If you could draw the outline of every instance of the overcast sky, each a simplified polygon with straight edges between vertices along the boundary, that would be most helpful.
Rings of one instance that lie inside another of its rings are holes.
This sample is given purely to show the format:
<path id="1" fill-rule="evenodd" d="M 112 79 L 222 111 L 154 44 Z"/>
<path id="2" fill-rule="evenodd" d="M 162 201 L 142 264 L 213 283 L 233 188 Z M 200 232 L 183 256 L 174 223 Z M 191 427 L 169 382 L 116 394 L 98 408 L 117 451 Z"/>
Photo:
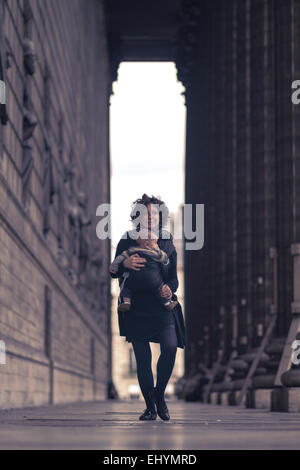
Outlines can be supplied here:
<path id="1" fill-rule="evenodd" d="M 132 202 L 144 194 L 159 196 L 164 200 L 171 211 L 176 211 L 179 205 L 184 202 L 185 114 L 184 98 L 181 94 L 185 88 L 177 81 L 175 64 L 171 62 L 124 62 L 120 64 L 118 75 L 118 81 L 113 84 L 113 94 L 111 98 L 110 114 L 111 184 L 112 222 L 112 258 L 117 243 L 124 232 L 132 227 L 129 221 L 129 216 Z"/>

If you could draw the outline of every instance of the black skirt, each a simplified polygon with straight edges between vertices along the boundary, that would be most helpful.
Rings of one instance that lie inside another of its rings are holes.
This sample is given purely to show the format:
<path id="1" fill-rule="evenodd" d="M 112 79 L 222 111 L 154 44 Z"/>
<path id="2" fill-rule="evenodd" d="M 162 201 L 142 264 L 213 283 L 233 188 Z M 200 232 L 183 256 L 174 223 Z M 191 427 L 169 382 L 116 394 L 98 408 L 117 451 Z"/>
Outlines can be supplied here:
<path id="1" fill-rule="evenodd" d="M 125 326 L 125 335 L 128 342 L 139 339 L 154 342 L 159 342 L 159 333 L 166 327 L 170 325 L 175 326 L 175 320 L 173 311 L 168 311 L 159 301 L 155 294 L 147 292 L 135 292 L 131 300 L 131 309 L 127 312 L 122 312 Z"/>

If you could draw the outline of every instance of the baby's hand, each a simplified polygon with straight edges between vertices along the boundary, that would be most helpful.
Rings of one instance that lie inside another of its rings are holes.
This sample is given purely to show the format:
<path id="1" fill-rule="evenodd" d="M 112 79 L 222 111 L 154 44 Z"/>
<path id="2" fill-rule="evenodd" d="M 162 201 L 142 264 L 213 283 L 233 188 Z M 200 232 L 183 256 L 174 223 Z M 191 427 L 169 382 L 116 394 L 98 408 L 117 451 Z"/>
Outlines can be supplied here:
<path id="1" fill-rule="evenodd" d="M 168 299 L 172 297 L 172 291 L 168 285 L 166 284 L 164 284 L 161 289 L 160 291 L 160 295 L 165 298 Z"/>

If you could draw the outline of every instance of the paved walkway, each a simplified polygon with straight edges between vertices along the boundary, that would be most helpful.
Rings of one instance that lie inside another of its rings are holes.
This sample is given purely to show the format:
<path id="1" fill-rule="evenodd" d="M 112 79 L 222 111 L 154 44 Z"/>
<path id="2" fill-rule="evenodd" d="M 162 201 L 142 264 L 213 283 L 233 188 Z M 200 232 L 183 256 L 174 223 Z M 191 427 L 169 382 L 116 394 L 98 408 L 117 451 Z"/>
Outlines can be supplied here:
<path id="1" fill-rule="evenodd" d="M 0 449 L 124 449 L 168 450 L 205 449 L 300 449 L 300 414 L 281 413 L 215 405 L 206 405 L 199 403 L 187 403 L 183 401 L 167 401 L 171 417 L 170 422 L 164 422 L 159 419 L 153 422 L 142 422 L 137 419 L 144 408 L 142 402 L 110 401 L 81 403 L 33 408 L 5 410 L 0 410 Z"/>

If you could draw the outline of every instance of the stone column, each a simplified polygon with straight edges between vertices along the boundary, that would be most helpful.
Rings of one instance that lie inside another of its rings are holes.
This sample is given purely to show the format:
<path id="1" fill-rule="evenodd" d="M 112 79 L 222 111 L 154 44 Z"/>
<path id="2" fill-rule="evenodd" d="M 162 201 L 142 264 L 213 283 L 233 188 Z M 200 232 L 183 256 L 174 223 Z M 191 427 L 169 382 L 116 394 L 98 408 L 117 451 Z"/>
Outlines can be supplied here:
<path id="1" fill-rule="evenodd" d="M 292 315 L 286 317 L 290 324 L 285 346 L 276 378 L 275 385 L 279 386 L 284 385 L 288 387 L 300 387 L 300 370 L 299 365 L 293 364 L 292 360 L 293 354 L 292 344 L 299 337 L 300 327 L 300 206 L 300 144 L 299 140 L 300 132 L 300 109 L 298 105 L 293 105 L 289 96 L 289 105 L 285 106 L 289 108 L 289 120 L 290 153 L 285 156 L 286 160 L 286 167 L 290 172 L 290 178 L 291 184 L 287 185 L 289 188 L 289 199 L 290 205 L 288 214 L 290 218 L 288 236 L 289 234 L 291 242 L 289 260 L 293 263 L 289 263 L 291 272 L 290 287 L 288 292 L 291 293 L 289 309 Z M 291 60 L 290 72 L 288 76 L 290 80 L 289 87 L 289 91 L 291 94 L 291 84 L 293 80 L 300 76 L 299 54 L 300 52 L 299 35 L 300 25 L 300 2 L 296 0 L 289 1 L 289 10 L 288 12 L 291 24 L 290 30 L 291 46 L 290 56 Z"/>
<path id="2" fill-rule="evenodd" d="M 252 312 L 252 290 L 251 286 L 252 274 L 252 237 L 251 208 L 252 187 L 251 168 L 251 100 L 250 93 L 251 89 L 250 58 L 250 22 L 251 16 L 250 5 L 251 1 L 247 0 L 243 2 L 237 2 L 237 161 L 236 159 L 237 183 L 236 187 L 237 193 L 237 285 L 239 329 L 239 341 L 238 348 L 241 352 L 245 352 L 251 342 L 252 330 L 252 320 L 251 316 Z"/>

